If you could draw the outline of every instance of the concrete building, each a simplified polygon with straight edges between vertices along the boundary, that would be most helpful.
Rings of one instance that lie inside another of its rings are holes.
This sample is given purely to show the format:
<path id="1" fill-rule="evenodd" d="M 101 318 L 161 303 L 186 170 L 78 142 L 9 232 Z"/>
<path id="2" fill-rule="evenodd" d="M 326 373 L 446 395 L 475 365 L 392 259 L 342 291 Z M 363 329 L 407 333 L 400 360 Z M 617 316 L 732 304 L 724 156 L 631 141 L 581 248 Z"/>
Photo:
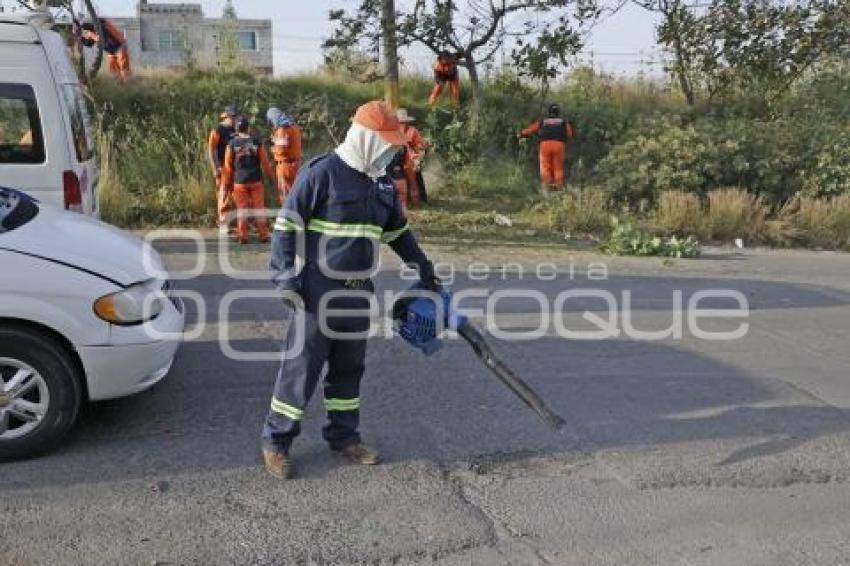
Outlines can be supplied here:
<path id="1" fill-rule="evenodd" d="M 273 75 L 273 36 L 271 20 L 239 19 L 229 0 L 221 18 L 205 18 L 200 4 L 184 3 L 152 3 L 145 0 L 140 0 L 137 6 L 137 15 L 133 18 L 110 18 L 125 34 L 132 63 L 135 68 L 180 69 L 192 65 L 202 68 L 215 68 L 228 60 L 237 59 L 239 68 L 252 68 L 261 74 Z"/>

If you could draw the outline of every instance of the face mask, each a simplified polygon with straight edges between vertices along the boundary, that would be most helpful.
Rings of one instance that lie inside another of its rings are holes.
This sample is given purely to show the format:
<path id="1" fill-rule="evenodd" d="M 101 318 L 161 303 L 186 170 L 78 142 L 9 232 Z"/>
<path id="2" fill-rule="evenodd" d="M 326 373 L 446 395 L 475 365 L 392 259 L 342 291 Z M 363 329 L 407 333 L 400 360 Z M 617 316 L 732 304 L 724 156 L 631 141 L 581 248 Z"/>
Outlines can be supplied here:
<path id="1" fill-rule="evenodd" d="M 391 148 L 376 158 L 372 166 L 375 170 L 384 171 L 392 162 L 399 150 L 396 148 Z"/>

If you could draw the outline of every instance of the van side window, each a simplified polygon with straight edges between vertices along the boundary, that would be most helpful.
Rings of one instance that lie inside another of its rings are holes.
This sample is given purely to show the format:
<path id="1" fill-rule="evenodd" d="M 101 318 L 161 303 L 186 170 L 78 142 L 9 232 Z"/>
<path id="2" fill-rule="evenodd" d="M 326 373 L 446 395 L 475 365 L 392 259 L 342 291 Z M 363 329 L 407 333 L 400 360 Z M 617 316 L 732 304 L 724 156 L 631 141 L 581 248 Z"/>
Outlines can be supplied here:
<path id="1" fill-rule="evenodd" d="M 61 86 L 64 100 L 69 115 L 74 145 L 78 162 L 85 162 L 92 158 L 94 153 L 91 132 L 90 119 L 87 107 L 81 90 L 78 85 L 66 84 Z"/>
<path id="2" fill-rule="evenodd" d="M 0 164 L 40 164 L 45 162 L 46 158 L 40 118 L 34 91 L 29 85 L 0 83 Z"/>

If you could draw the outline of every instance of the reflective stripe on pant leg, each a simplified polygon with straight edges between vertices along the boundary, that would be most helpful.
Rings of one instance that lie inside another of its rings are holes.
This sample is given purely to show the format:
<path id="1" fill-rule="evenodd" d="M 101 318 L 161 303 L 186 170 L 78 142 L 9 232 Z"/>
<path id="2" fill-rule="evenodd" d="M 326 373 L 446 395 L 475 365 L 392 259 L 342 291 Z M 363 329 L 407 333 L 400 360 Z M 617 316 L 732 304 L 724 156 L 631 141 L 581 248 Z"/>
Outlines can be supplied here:
<path id="1" fill-rule="evenodd" d="M 314 391 L 329 351 L 329 341 L 321 334 L 315 313 L 305 312 L 304 317 L 304 346 L 302 351 L 296 355 L 287 353 L 282 361 L 274 389 L 272 405 L 264 425 L 262 437 L 264 448 L 279 451 L 287 451 L 292 441 L 300 432 L 300 422 L 303 417 L 303 407 L 306 407 Z M 297 328 L 293 327 L 294 311 L 287 309 L 287 316 L 291 322 L 284 341 L 285 352 L 291 352 L 297 341 Z"/>
<path id="2" fill-rule="evenodd" d="M 360 409 L 360 398 L 347 399 L 331 398 L 325 400 L 324 404 L 327 411 L 347 411 Z"/>
<path id="3" fill-rule="evenodd" d="M 285 403 L 272 396 L 271 406 L 271 410 L 279 414 L 283 415 L 292 420 L 301 420 L 303 416 L 304 412 L 303 410 Z"/>
<path id="4" fill-rule="evenodd" d="M 365 368 L 366 340 L 334 340 L 331 345 L 328 361 L 328 372 L 325 378 L 325 394 L 328 419 L 328 423 L 323 429 L 323 436 L 333 449 L 340 449 L 346 446 L 360 441 L 359 428 L 360 402 L 359 398 L 360 384 Z M 361 327 L 340 329 L 337 331 L 351 331 L 362 330 Z"/>

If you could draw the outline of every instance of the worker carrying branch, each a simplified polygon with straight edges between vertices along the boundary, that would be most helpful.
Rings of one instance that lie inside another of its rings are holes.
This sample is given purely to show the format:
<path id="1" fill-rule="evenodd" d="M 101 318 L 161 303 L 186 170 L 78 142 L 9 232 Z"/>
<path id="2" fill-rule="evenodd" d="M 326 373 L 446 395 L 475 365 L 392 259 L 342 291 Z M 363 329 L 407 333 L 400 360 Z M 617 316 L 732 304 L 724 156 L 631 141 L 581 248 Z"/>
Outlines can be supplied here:
<path id="1" fill-rule="evenodd" d="M 419 246 L 407 223 L 401 201 L 385 169 L 406 143 L 394 111 L 383 101 L 372 101 L 358 108 L 343 143 L 333 152 L 314 158 L 302 169 L 277 221 L 273 234 L 271 268 L 276 287 L 283 292 L 287 319 L 291 322 L 284 345 L 284 354 L 262 435 L 263 455 L 268 473 L 284 480 L 290 473 L 290 449 L 301 428 L 301 422 L 325 365 L 324 398 L 328 421 L 322 432 L 331 449 L 357 464 L 378 464 L 378 455 L 364 445 L 359 432 L 360 410 L 360 383 L 365 370 L 366 336 L 370 327 L 369 305 L 374 286 L 368 275 L 377 266 L 376 243 L 386 242 L 405 263 L 417 267 L 422 288 L 437 292 L 441 287 L 433 266 Z M 296 272 L 296 250 L 303 241 L 302 269 Z"/>
<path id="2" fill-rule="evenodd" d="M 225 187 L 229 185 L 233 185 L 233 196 L 237 209 L 237 242 L 245 245 L 248 241 L 249 222 L 254 221 L 261 243 L 269 242 L 269 233 L 267 223 L 262 213 L 265 211 L 263 173 L 270 179 L 274 178 L 274 172 L 265 148 L 262 143 L 250 133 L 250 124 L 247 118 L 241 116 L 236 119 L 235 126 L 236 133 L 227 146 L 222 171 L 222 182 Z"/>
<path id="3" fill-rule="evenodd" d="M 280 204 L 282 205 L 286 197 L 291 191 L 294 185 L 300 165 L 302 156 L 302 131 L 292 118 L 278 108 L 272 106 L 267 113 L 267 120 L 272 132 L 270 140 L 270 152 L 275 164 L 276 182 Z"/>
<path id="4" fill-rule="evenodd" d="M 544 192 L 562 190 L 565 186 L 565 161 L 567 140 L 573 137 L 573 130 L 570 124 L 561 114 L 561 107 L 557 104 L 550 104 L 547 112 L 548 116 L 535 122 L 520 132 L 517 136 L 525 138 L 539 133 L 540 140 L 539 151 L 539 164 L 541 183 Z"/>
<path id="5" fill-rule="evenodd" d="M 450 89 L 451 95 L 453 100 L 456 105 L 460 103 L 460 86 L 457 62 L 456 56 L 447 51 L 441 51 L 433 67 L 435 84 L 429 97 L 429 105 L 434 106 L 438 100 L 447 83 Z"/>
<path id="6" fill-rule="evenodd" d="M 131 72 L 130 59 L 124 34 L 109 20 L 105 18 L 99 18 L 105 36 L 103 40 L 103 49 L 107 56 L 109 71 L 115 75 L 122 83 L 127 81 Z M 94 47 L 101 39 L 97 32 L 96 26 L 91 23 L 83 23 L 81 32 L 82 42 L 86 47 Z"/>

